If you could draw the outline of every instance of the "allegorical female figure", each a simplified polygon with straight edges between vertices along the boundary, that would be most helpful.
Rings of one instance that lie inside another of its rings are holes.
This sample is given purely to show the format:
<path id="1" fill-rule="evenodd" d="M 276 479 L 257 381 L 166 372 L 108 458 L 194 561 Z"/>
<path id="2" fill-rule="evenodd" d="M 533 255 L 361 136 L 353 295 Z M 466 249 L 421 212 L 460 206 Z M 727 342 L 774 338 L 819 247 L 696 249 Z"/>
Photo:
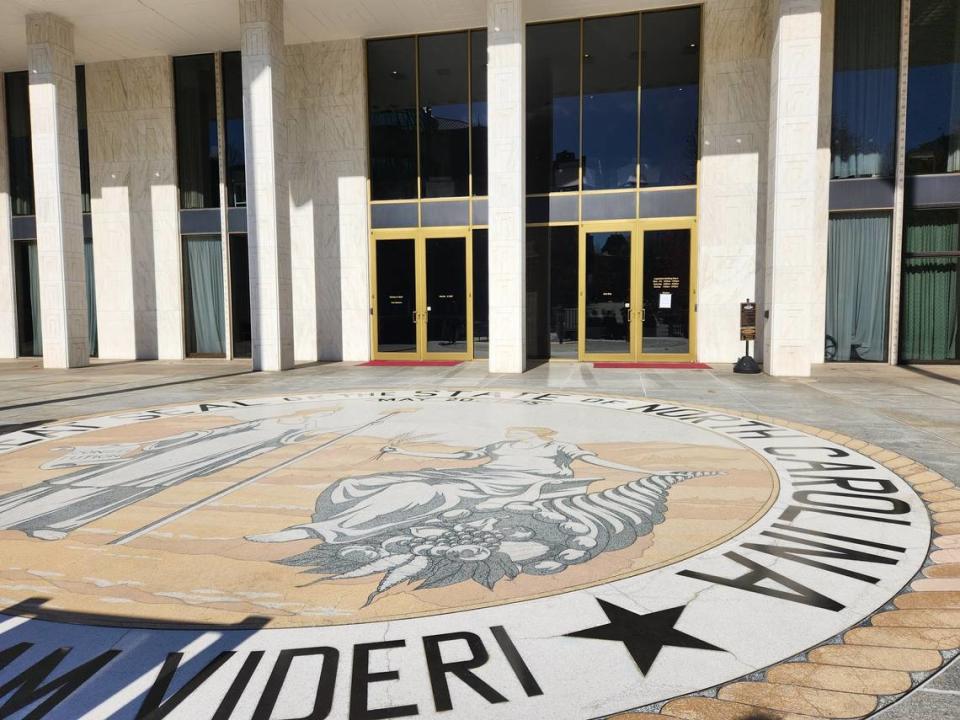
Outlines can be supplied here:
<path id="1" fill-rule="evenodd" d="M 571 466 L 577 460 L 602 468 L 625 471 L 645 477 L 655 472 L 606 460 L 574 444 L 555 440 L 556 432 L 546 428 L 511 428 L 505 439 L 476 449 L 450 453 L 411 451 L 392 446 L 383 447 L 383 454 L 446 460 L 485 461 L 465 468 L 401 470 L 340 479 L 325 489 L 317 499 L 311 522 L 296 525 L 279 532 L 254 536 L 248 539 L 260 542 L 280 542 L 316 538 L 332 543 L 349 543 L 371 538 L 393 529 L 399 530 L 452 511 L 496 511 L 518 503 L 527 504 L 538 500 L 583 494 L 596 477 L 577 477 Z"/>
<path id="2" fill-rule="evenodd" d="M 64 538 L 69 532 L 187 480 L 212 474 L 293 443 L 299 443 L 315 435 L 335 430 L 324 423 L 337 409 L 329 409 L 307 414 L 247 421 L 214 429 L 188 432 L 161 439 L 145 445 L 123 444 L 76 449 L 64 458 L 47 463 L 42 469 L 84 467 L 74 472 L 0 496 L 0 529 L 21 530 L 34 537 L 49 540 Z"/>

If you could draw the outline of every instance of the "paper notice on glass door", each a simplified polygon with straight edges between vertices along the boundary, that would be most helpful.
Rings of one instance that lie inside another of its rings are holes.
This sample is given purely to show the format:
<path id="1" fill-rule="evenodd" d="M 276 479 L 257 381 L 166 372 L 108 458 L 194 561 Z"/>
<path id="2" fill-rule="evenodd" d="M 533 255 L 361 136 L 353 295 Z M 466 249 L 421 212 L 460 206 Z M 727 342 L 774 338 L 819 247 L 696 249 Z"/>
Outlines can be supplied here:
<path id="1" fill-rule="evenodd" d="M 672 309 L 672 293 L 660 293 L 659 298 L 659 309 Z"/>

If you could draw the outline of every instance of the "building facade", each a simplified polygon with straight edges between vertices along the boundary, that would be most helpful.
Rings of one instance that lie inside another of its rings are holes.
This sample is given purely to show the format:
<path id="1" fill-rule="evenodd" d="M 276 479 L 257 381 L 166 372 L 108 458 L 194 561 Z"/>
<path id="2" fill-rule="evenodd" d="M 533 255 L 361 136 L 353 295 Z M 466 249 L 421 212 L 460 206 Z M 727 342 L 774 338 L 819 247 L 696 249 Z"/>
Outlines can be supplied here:
<path id="1" fill-rule="evenodd" d="M 83 3 L 71 14 L 55 15 L 40 1 L 0 8 L 0 69 L 4 70 L 0 145 L 0 264 L 0 357 L 42 356 L 45 367 L 81 367 L 93 356 L 118 360 L 250 357 L 255 369 L 279 370 L 315 360 L 486 360 L 493 372 L 518 372 L 542 360 L 734 362 L 742 353 L 740 303 L 758 304 L 756 354 L 770 374 L 804 376 L 822 362 L 939 363 L 960 361 L 960 0 L 460 0 L 441 3 L 387 0 L 247 0 L 201 3 Z"/>

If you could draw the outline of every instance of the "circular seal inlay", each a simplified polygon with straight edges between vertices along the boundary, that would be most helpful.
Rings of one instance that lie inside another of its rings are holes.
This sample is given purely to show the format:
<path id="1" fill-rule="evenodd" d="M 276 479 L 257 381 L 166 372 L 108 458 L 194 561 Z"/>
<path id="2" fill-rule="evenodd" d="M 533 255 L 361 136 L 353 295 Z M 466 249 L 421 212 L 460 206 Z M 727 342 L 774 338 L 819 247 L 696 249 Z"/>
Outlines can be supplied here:
<path id="1" fill-rule="evenodd" d="M 397 667 L 408 667 L 409 699 L 420 715 L 588 717 L 645 706 L 733 680 L 804 652 L 869 617 L 911 581 L 927 557 L 931 528 L 924 504 L 905 480 L 869 456 L 806 431 L 739 415 L 651 400 L 523 391 L 399 390 L 334 393 L 228 401 L 129 412 L 38 427 L 0 437 L 0 595 L 8 616 L 39 618 L 17 626 L 0 650 L 60 622 L 50 641 L 84 648 L 81 654 L 106 666 L 125 631 L 152 639 L 122 653 L 153 682 L 169 683 L 193 637 L 216 630 L 220 654 L 223 666 L 178 702 L 219 699 L 226 714 L 277 708 L 295 657 L 319 656 L 310 698 L 334 717 L 341 687 L 367 685 L 374 695 L 350 698 L 371 708 L 398 700 L 379 683 L 400 682 Z M 165 687 L 136 701 L 162 706 Z"/>

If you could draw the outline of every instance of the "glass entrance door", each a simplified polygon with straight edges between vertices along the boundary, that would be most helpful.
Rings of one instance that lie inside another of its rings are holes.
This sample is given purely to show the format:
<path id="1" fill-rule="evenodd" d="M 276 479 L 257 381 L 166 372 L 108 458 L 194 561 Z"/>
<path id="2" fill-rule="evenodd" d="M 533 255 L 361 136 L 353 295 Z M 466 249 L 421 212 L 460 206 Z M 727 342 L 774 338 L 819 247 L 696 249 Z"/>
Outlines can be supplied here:
<path id="1" fill-rule="evenodd" d="M 472 256 L 469 237 L 466 232 L 415 231 L 402 234 L 384 233 L 373 236 L 373 354 L 375 359 L 416 360 L 469 360 L 473 356 L 471 264 Z"/>
<path id="2" fill-rule="evenodd" d="M 617 223 L 599 223 L 584 225 L 581 229 L 580 256 L 580 359 L 591 361 L 634 361 L 643 360 L 688 361 L 696 359 L 694 334 L 696 302 L 694 220 L 680 219 Z"/>
<path id="3" fill-rule="evenodd" d="M 642 355 L 685 360 L 691 357 L 692 299 L 694 291 L 691 281 L 692 272 L 691 253 L 691 229 L 686 228 L 658 230 L 648 229 L 643 232 L 641 335 L 640 350 Z"/>
<path id="4" fill-rule="evenodd" d="M 468 284 L 467 240 L 465 236 L 424 237 L 426 337 L 424 348 L 425 355 L 434 358 L 442 357 L 455 359 L 466 358 L 472 342 L 471 322 L 469 317 L 472 303 L 468 302 Z"/>
<path id="5" fill-rule="evenodd" d="M 581 265 L 583 276 L 581 325 L 582 330 L 581 353 L 584 357 L 629 360 L 634 356 L 633 328 L 634 322 L 633 302 L 634 248 L 634 229 L 627 227 L 606 229 L 586 230 L 582 233 L 581 250 Z"/>
<path id="6" fill-rule="evenodd" d="M 418 323 L 419 315 L 417 285 L 416 238 L 412 236 L 400 238 L 381 238 L 374 241 L 374 357 L 405 359 L 418 359 Z"/>

